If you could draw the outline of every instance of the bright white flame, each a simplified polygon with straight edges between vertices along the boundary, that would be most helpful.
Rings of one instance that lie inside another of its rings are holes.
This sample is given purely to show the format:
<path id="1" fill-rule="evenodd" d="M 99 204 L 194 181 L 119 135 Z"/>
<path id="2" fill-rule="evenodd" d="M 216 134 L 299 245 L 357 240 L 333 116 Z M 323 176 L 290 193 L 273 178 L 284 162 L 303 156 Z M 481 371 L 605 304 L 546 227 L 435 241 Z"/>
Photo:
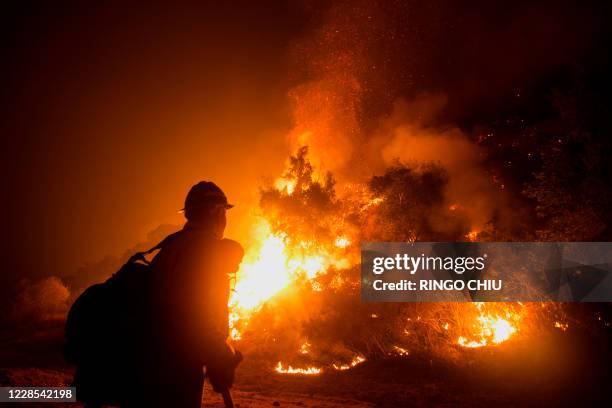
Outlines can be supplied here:
<path id="1" fill-rule="evenodd" d="M 349 246 L 350 245 L 350 241 L 346 237 L 342 236 L 335 239 L 335 246 L 339 248 L 345 248 Z"/>
<path id="2" fill-rule="evenodd" d="M 234 327 L 234 323 L 238 320 L 239 320 L 239 317 L 236 313 L 232 312 L 229 315 L 229 325 L 231 329 L 230 332 L 230 337 L 234 340 L 240 340 L 241 338 L 241 333 Z"/>
<path id="3" fill-rule="evenodd" d="M 290 179 L 280 178 L 276 180 L 274 184 L 276 189 L 280 191 L 286 191 L 287 195 L 292 195 L 295 189 L 295 181 Z"/>
<path id="4" fill-rule="evenodd" d="M 311 256 L 313 257 L 308 257 L 302 261 L 302 267 L 306 273 L 308 278 L 311 279 L 315 277 L 319 272 L 323 270 L 324 264 L 323 258 L 320 256 Z"/>
<path id="5" fill-rule="evenodd" d="M 255 244 L 250 246 L 237 274 L 237 281 L 229 303 L 233 316 L 230 320 L 231 334 L 233 339 L 239 339 L 242 335 L 236 327 L 242 329 L 247 322 L 252 313 L 259 309 L 261 305 L 295 281 L 300 278 L 307 278 L 310 282 L 313 290 L 320 291 L 321 287 L 314 278 L 331 268 L 343 269 L 347 267 L 350 263 L 345 254 L 336 254 L 333 246 L 325 247 L 309 241 L 293 242 L 283 233 L 273 233 L 270 224 L 262 218 L 254 230 Z"/>
<path id="6" fill-rule="evenodd" d="M 275 368 L 275 371 L 282 374 L 294 374 L 311 375 L 315 375 L 321 373 L 322 369 L 315 367 L 299 368 L 295 368 L 289 365 L 285 368 L 279 360 Z"/>
<path id="7" fill-rule="evenodd" d="M 285 256 L 284 252 L 285 248 L 283 237 L 270 234 L 268 238 L 264 241 L 256 258 L 251 262 L 242 262 L 235 288 L 235 294 L 232 298 L 233 303 L 244 309 L 250 309 L 254 308 L 287 286 L 290 281 L 290 277 L 286 272 Z"/>

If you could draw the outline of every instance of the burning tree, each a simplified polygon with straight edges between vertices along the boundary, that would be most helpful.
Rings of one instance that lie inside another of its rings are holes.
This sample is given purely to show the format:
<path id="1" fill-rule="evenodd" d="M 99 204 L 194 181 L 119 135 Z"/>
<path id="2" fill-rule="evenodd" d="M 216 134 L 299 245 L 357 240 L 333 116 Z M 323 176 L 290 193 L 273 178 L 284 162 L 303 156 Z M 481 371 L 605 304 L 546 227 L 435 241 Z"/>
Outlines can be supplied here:
<path id="1" fill-rule="evenodd" d="M 374 215 L 376 222 L 372 222 L 373 226 L 371 234 L 366 238 L 371 241 L 404 241 L 408 242 L 421 241 L 463 241 L 470 232 L 468 221 L 464 213 L 458 205 L 447 206 L 444 193 L 449 178 L 447 173 L 440 165 L 424 164 L 417 167 L 410 167 L 399 165 L 389 168 L 382 176 L 374 176 L 369 183 L 369 190 L 381 201 Z"/>

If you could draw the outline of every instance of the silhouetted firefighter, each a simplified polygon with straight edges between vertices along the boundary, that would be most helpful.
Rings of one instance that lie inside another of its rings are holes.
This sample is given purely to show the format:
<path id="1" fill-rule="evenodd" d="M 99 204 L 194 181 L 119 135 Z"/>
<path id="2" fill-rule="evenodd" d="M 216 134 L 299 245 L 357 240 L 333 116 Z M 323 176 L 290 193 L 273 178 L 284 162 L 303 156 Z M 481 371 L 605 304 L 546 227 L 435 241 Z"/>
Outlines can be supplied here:
<path id="1" fill-rule="evenodd" d="M 223 394 L 226 405 L 233 405 L 229 391 L 234 379 L 234 371 L 243 357 L 227 344 L 229 325 L 228 319 L 229 275 L 236 272 L 244 252 L 239 243 L 222 238 L 226 223 L 226 210 L 232 207 L 221 189 L 212 182 L 201 182 L 192 187 L 186 198 L 184 212 L 187 221 L 183 229 L 169 236 L 149 251 L 136 254 L 114 275 L 105 282 L 88 288 L 76 301 L 69 312 L 66 328 L 66 359 L 77 366 L 74 381 L 78 398 L 90 407 L 105 405 L 120 405 L 124 407 L 200 407 L 204 377 L 204 367 L 214 390 Z M 144 257 L 156 250 L 160 250 L 150 263 Z"/>

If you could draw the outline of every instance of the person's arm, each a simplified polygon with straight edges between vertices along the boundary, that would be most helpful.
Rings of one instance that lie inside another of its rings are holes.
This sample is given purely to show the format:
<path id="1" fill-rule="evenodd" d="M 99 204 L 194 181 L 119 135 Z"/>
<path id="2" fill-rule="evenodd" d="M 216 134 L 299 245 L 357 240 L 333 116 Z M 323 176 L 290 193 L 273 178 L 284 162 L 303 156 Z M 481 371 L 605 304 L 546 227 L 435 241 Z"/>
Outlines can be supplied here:
<path id="1" fill-rule="evenodd" d="M 231 347 L 227 341 L 229 333 L 229 315 L 228 304 L 230 292 L 230 286 L 229 275 L 237 272 L 238 268 L 243 256 L 244 252 L 240 244 L 235 241 L 224 239 L 219 242 L 215 252 L 214 268 L 211 274 L 213 281 L 209 287 L 215 292 L 210 295 L 211 302 L 210 307 L 211 311 L 210 320 L 212 327 L 208 331 L 211 336 L 209 344 L 209 352 L 206 360 L 207 372 L 214 389 L 219 392 L 225 387 L 231 387 L 235 369 L 242 359 L 242 355 Z"/>

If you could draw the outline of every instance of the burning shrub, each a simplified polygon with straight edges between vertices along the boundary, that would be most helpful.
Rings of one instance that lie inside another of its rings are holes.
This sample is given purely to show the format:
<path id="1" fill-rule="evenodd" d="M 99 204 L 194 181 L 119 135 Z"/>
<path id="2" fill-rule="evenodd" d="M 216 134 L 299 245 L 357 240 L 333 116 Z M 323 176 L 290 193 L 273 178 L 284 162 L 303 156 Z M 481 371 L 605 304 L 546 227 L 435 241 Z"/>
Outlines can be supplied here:
<path id="1" fill-rule="evenodd" d="M 430 304 L 361 303 L 359 289 L 358 242 L 370 240 L 408 241 L 421 240 L 470 240 L 468 220 L 459 208 L 449 208 L 445 203 L 444 192 L 448 179 L 443 167 L 431 164 L 415 167 L 395 166 L 366 184 L 347 184 L 337 191 L 336 184 L 329 173 L 320 180 L 308 160 L 306 148 L 302 148 L 290 159 L 288 170 L 274 185 L 261 191 L 262 220 L 256 232 L 259 244 L 251 247 L 238 273 L 235 291 L 231 299 L 233 336 L 250 355 L 269 362 L 270 368 L 282 373 L 317 374 L 322 369 L 345 370 L 371 358 L 385 358 L 413 353 L 432 353 L 450 358 L 458 356 L 461 349 L 498 345 L 525 330 L 527 321 L 535 316 L 532 305 L 496 303 Z M 440 222 L 448 226 L 439 229 Z"/>

